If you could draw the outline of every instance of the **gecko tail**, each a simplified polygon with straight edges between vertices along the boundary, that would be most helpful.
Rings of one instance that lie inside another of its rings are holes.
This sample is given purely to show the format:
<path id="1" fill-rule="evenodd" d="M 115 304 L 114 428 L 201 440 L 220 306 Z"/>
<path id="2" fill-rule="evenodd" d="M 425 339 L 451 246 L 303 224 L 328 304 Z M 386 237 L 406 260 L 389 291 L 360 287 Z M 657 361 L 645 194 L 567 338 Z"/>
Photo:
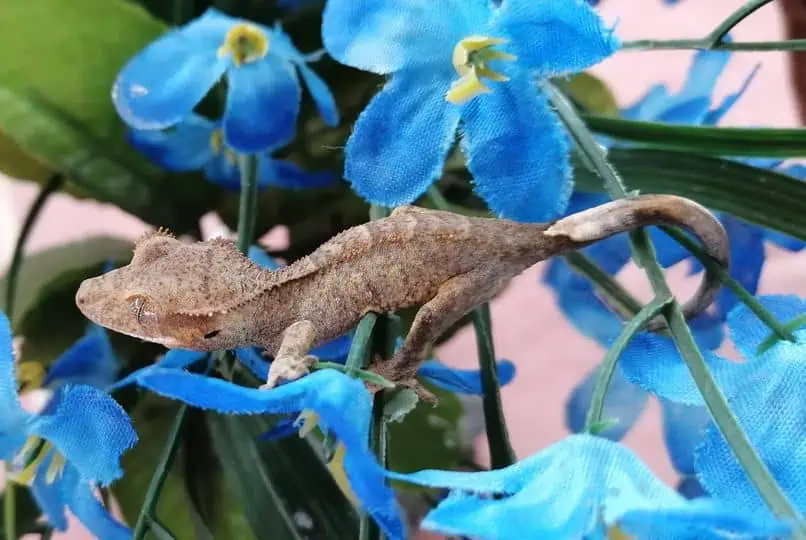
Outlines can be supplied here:
<path id="1" fill-rule="evenodd" d="M 641 227 L 655 225 L 667 225 L 681 227 L 691 232 L 698 238 L 707 254 L 726 270 L 729 266 L 729 241 L 726 231 L 719 221 L 708 209 L 689 199 L 672 195 L 642 195 L 613 201 L 572 215 L 557 221 L 544 231 L 544 235 L 562 237 L 571 241 L 569 249 L 578 249 L 617 234 Z M 695 316 L 706 310 L 713 301 L 721 285 L 718 275 L 706 268 L 702 282 L 694 295 L 682 308 L 687 319 Z M 667 328 L 664 319 L 658 318 L 648 324 L 646 329 L 653 332 Z"/>

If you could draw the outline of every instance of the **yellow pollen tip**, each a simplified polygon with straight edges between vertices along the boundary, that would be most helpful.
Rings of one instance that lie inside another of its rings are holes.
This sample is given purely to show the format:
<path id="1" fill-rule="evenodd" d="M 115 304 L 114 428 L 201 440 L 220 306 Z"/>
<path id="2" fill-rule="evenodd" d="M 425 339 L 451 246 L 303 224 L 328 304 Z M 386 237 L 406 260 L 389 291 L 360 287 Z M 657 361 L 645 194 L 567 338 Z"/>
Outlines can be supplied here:
<path id="1" fill-rule="evenodd" d="M 299 430 L 299 436 L 304 437 L 311 433 L 317 426 L 319 421 L 319 416 L 315 411 L 308 409 L 301 411 L 301 412 L 295 423 L 296 424 L 302 424 Z"/>
<path id="2" fill-rule="evenodd" d="M 332 459 L 326 465 L 335 482 L 345 496 L 353 505 L 358 506 L 359 502 L 349 483 L 344 466 L 344 459 L 346 451 L 346 446 L 342 443 L 338 443 Z"/>
<path id="3" fill-rule="evenodd" d="M 43 366 L 36 362 L 22 362 L 17 366 L 16 375 L 16 379 L 18 391 L 23 391 L 41 387 L 45 377 L 45 370 Z"/>
<path id="4" fill-rule="evenodd" d="M 460 76 L 459 80 L 455 81 L 447 92 L 445 97 L 448 102 L 455 104 L 461 104 L 480 94 L 490 93 L 491 89 L 482 82 L 482 78 L 495 82 L 503 82 L 509 80 L 507 76 L 492 69 L 489 64 L 492 61 L 515 61 L 517 57 L 511 54 L 495 50 L 492 47 L 508 42 L 504 39 L 485 36 L 470 36 L 459 41 L 454 49 L 452 61 L 456 71 Z"/>
<path id="5" fill-rule="evenodd" d="M 269 39 L 265 32 L 256 25 L 245 23 L 241 23 L 232 27 L 227 34 L 224 43 L 218 50 L 218 56 L 222 57 L 230 53 L 237 68 L 245 63 L 253 62 L 262 58 L 268 53 L 269 47 Z"/>
<path id="6" fill-rule="evenodd" d="M 54 452 L 53 456 L 46 472 L 46 483 L 51 484 L 62 474 L 66 461 L 65 457 L 60 452 Z"/>
<path id="7" fill-rule="evenodd" d="M 38 469 L 52 448 L 51 444 L 46 442 L 43 445 L 41 439 L 37 437 L 30 437 L 15 458 L 15 463 L 20 465 L 22 469 L 9 475 L 10 480 L 22 485 L 30 485 L 36 475 Z M 28 460 L 34 452 L 33 459 Z"/>
<path id="8" fill-rule="evenodd" d="M 209 143 L 212 150 L 215 154 L 221 153 L 223 146 L 223 133 L 221 129 L 216 129 L 211 135 Z"/>

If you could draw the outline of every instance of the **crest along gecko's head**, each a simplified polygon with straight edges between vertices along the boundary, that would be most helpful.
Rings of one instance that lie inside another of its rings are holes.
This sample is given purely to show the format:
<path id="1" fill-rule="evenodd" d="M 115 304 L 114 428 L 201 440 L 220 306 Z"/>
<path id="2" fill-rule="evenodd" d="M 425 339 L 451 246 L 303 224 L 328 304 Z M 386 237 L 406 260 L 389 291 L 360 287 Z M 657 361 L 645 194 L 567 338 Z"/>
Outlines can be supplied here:
<path id="1" fill-rule="evenodd" d="M 127 335 L 175 348 L 198 350 L 214 350 L 226 347 L 238 337 L 231 334 L 240 330 L 231 323 L 233 312 L 247 297 L 259 291 L 263 271 L 243 256 L 229 240 L 215 239 L 204 242 L 185 243 L 160 230 L 146 235 L 136 242 L 132 260 L 128 265 L 83 282 L 76 293 L 76 304 L 85 316 L 97 324 Z"/>

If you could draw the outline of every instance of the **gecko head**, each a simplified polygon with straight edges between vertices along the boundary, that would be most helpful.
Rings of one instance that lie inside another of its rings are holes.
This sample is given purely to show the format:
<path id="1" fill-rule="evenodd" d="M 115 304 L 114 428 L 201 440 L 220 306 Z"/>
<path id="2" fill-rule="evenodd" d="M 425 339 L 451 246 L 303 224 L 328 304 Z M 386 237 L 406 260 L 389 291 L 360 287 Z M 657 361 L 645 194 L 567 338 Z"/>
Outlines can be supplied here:
<path id="1" fill-rule="evenodd" d="M 80 311 L 93 322 L 120 333 L 173 348 L 196 350 L 214 350 L 221 348 L 220 313 L 206 313 L 201 316 L 187 315 L 182 312 L 200 305 L 199 297 L 203 282 L 209 274 L 204 270 L 212 264 L 208 252 L 195 246 L 203 243 L 189 244 L 180 241 L 163 231 L 157 231 L 141 238 L 135 245 L 134 256 L 128 265 L 82 282 L 76 294 L 75 301 Z"/>

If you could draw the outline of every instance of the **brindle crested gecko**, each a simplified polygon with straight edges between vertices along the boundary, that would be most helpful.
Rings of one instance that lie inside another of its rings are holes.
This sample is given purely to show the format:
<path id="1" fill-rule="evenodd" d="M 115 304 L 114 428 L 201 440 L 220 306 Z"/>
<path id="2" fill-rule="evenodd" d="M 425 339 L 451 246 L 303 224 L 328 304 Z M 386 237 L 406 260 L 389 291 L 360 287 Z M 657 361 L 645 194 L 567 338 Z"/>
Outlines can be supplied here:
<path id="1" fill-rule="evenodd" d="M 641 226 L 665 224 L 683 227 L 698 236 L 708 254 L 725 268 L 729 260 L 728 238 L 721 224 L 707 209 L 688 199 L 667 195 L 646 195 L 613 201 L 548 224 L 528 224 L 499 219 L 472 217 L 408 206 L 396 208 L 389 217 L 357 226 L 338 234 L 307 256 L 279 270 L 265 270 L 242 255 L 231 240 L 219 239 L 184 244 L 162 230 L 147 234 L 137 242 L 129 265 L 83 282 L 76 294 L 77 307 L 92 321 L 115 331 L 172 348 L 208 351 L 260 345 L 274 357 L 265 387 L 270 388 L 283 380 L 293 380 L 306 374 L 316 358 L 307 351 L 350 331 L 367 312 L 381 313 L 421 305 L 402 347 L 391 360 L 375 363 L 371 368 L 388 379 L 427 395 L 415 380 L 417 368 L 437 338 L 468 311 L 499 294 L 509 280 L 540 261 Z M 695 316 L 710 305 L 720 284 L 717 277 L 707 272 L 696 294 L 683 308 L 687 316 Z M 662 319 L 656 319 L 647 327 L 654 332 L 665 327 Z"/>

